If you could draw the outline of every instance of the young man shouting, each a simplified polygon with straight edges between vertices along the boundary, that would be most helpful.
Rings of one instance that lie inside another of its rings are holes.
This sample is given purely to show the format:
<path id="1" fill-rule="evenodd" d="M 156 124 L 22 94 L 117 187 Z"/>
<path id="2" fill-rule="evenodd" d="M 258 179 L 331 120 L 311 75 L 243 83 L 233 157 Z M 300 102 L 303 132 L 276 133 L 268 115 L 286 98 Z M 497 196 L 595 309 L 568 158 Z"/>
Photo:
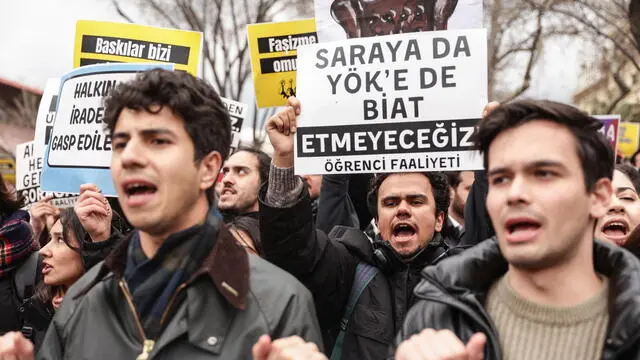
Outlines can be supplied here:
<path id="1" fill-rule="evenodd" d="M 423 271 L 423 279 L 414 292 L 421 300 L 410 310 L 398 340 L 408 339 L 397 348 L 396 359 L 406 360 L 423 359 L 520 359 L 639 359 L 640 353 L 640 262 L 626 250 L 593 240 L 593 231 L 597 219 L 606 213 L 612 192 L 613 153 L 606 140 L 599 132 L 600 122 L 567 105 L 546 101 L 518 101 L 498 107 L 480 123 L 477 138 L 479 148 L 483 154 L 489 182 L 487 209 L 498 238 L 487 240 L 461 254 Z"/>
<path id="2" fill-rule="evenodd" d="M 39 354 L 40 359 L 86 358 L 123 359 L 246 359 L 251 357 L 251 347 L 263 333 L 275 338 L 297 335 L 322 347 L 312 299 L 308 291 L 290 275 L 246 251 L 238 245 L 224 224 L 214 202 L 214 185 L 221 166 L 229 151 L 230 137 L 230 122 L 220 98 L 208 84 L 184 72 L 153 70 L 141 74 L 132 82 L 120 84 L 106 101 L 105 120 L 113 139 L 112 176 L 124 213 L 136 230 L 102 263 L 93 268 L 69 290 L 49 329 Z M 29 345 L 24 338 L 12 334 L 0 340 L 0 359 L 29 359 Z"/>

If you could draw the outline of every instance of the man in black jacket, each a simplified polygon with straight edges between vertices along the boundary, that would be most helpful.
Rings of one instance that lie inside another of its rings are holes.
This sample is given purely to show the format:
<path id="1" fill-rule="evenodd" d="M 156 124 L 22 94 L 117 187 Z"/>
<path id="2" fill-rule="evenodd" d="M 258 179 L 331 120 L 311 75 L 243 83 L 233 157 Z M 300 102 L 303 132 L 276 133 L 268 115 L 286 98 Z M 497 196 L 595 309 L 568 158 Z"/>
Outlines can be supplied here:
<path id="1" fill-rule="evenodd" d="M 329 235 L 315 228 L 308 194 L 301 179 L 293 174 L 293 140 L 297 113 L 301 112 L 298 99 L 290 98 L 288 107 L 268 120 L 267 129 L 274 151 L 269 183 L 261 192 L 260 221 L 265 258 L 288 271 L 305 284 L 313 294 L 328 354 L 336 343 L 343 345 L 334 349 L 333 358 L 352 359 L 380 359 L 386 352 L 414 300 L 413 290 L 422 268 L 437 261 L 448 254 L 448 246 L 440 234 L 449 203 L 449 191 L 446 176 L 441 173 L 381 174 L 377 178 L 367 198 L 380 230 L 380 237 L 372 243 L 359 228 L 335 227 Z M 350 294 L 360 287 L 362 291 L 355 304 L 348 305 Z M 334 351 L 341 351 L 341 357 Z"/>
<path id="2" fill-rule="evenodd" d="M 275 338 L 297 335 L 323 347 L 310 293 L 292 276 L 256 256 L 249 255 L 233 238 L 214 203 L 213 186 L 230 145 L 230 119 L 218 95 L 207 83 L 186 73 L 155 69 L 138 75 L 134 81 L 120 84 L 112 90 L 105 103 L 105 121 L 113 137 L 111 172 L 124 214 L 135 228 L 104 262 L 98 264 L 69 289 L 61 308 L 57 311 L 38 355 L 38 359 L 135 359 L 250 359 L 252 346 L 263 333 Z M 0 339 L 0 359 L 28 359 L 28 341 L 13 333 Z"/>
<path id="3" fill-rule="evenodd" d="M 599 133 L 600 122 L 570 106 L 547 101 L 518 101 L 498 107 L 480 123 L 476 143 L 483 154 L 488 181 L 487 209 L 498 239 L 489 239 L 459 255 L 423 271 L 424 280 L 416 287 L 415 293 L 421 300 L 410 310 L 398 339 L 401 343 L 395 355 L 399 360 L 440 359 L 522 359 L 640 359 L 640 285 L 640 262 L 628 251 L 593 240 L 593 230 L 597 219 L 606 213 L 612 192 L 613 152 L 604 136 Z"/>

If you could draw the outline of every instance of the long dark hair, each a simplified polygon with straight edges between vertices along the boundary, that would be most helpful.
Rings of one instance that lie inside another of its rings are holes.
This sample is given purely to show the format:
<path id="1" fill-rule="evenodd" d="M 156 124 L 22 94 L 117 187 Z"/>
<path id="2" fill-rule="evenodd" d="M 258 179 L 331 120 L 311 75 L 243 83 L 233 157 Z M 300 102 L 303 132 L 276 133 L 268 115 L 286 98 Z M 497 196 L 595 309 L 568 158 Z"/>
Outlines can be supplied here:
<path id="1" fill-rule="evenodd" d="M 5 182 L 1 174 L 0 175 L 0 216 L 3 215 L 10 214 L 20 209 L 23 205 L 24 199 L 21 194 L 16 191 L 9 188 Z"/>
<path id="2" fill-rule="evenodd" d="M 65 208 L 60 211 L 59 220 L 62 226 L 62 238 L 67 246 L 81 255 L 82 251 L 81 249 L 83 241 L 91 240 L 87 234 L 73 208 Z M 36 290 L 36 294 L 40 301 L 46 304 L 51 303 L 55 294 L 60 291 L 65 292 L 67 290 L 65 286 L 59 285 L 54 286 L 45 284 L 42 280 Z M 41 245 L 42 246 L 46 245 L 50 239 L 48 232 L 44 231 L 39 240 Z M 70 234 L 73 234 L 78 244 L 77 246 L 70 242 Z M 79 257 L 86 272 L 85 264 L 82 256 Z"/>

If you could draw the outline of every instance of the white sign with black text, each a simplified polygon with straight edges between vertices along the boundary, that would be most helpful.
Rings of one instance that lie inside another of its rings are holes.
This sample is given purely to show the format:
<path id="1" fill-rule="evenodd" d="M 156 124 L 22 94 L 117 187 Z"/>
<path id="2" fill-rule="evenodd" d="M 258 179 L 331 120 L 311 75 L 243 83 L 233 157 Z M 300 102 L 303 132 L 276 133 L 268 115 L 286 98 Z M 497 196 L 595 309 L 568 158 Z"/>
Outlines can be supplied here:
<path id="1" fill-rule="evenodd" d="M 73 207 L 78 197 L 74 195 L 61 193 L 42 193 L 40 190 L 40 177 L 43 166 L 43 156 L 38 154 L 37 146 L 35 146 L 35 141 L 30 141 L 16 145 L 16 190 L 23 196 L 25 208 L 27 209 L 47 195 L 52 195 L 55 197 L 49 202 L 53 205 L 59 208 Z"/>
<path id="2" fill-rule="evenodd" d="M 246 104 L 222 97 L 221 98 L 223 103 L 229 114 L 231 121 L 231 128 L 232 134 L 230 154 L 234 153 L 238 149 L 240 142 L 240 136 L 243 123 L 246 116 Z"/>
<path id="3" fill-rule="evenodd" d="M 357 39 L 303 46 L 298 49 L 297 95 L 302 105 L 302 111 L 297 123 L 295 170 L 296 174 L 318 174 L 472 170 L 482 168 L 482 161 L 472 142 L 476 124 L 487 101 L 487 35 L 485 29 L 414 33 Z"/>
<path id="4" fill-rule="evenodd" d="M 34 149 L 37 155 L 41 157 L 44 155 L 44 148 L 48 146 L 53 128 L 53 124 L 55 119 L 60 83 L 60 78 L 52 78 L 47 80 L 39 106 L 36 122 L 36 126 L 34 142 L 35 142 Z"/>

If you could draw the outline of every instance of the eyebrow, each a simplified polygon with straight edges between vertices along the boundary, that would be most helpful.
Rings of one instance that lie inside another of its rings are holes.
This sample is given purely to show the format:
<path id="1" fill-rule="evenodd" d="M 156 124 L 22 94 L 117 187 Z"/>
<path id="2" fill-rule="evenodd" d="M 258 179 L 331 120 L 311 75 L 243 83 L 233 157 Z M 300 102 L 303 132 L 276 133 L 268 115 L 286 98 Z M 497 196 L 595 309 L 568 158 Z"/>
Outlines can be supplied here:
<path id="1" fill-rule="evenodd" d="M 427 195 L 423 194 L 409 194 L 405 196 L 407 199 L 426 198 L 427 198 Z M 382 200 L 399 199 L 403 196 L 397 195 L 388 195 L 390 196 L 383 197 Z"/>
<path id="2" fill-rule="evenodd" d="M 566 166 L 560 162 L 551 160 L 539 160 L 541 161 L 536 161 L 526 164 L 525 168 L 553 167 L 566 169 Z M 490 176 L 507 172 L 508 168 L 506 167 L 499 167 L 488 171 L 487 175 Z"/>
<path id="3" fill-rule="evenodd" d="M 147 129 L 141 130 L 138 132 L 144 137 L 151 137 L 159 135 L 168 135 L 172 137 L 176 137 L 175 136 L 174 132 L 166 128 L 155 128 L 151 129 Z M 117 132 L 112 135 L 112 139 L 126 139 L 130 138 L 130 134 L 127 132 Z"/>
<path id="4" fill-rule="evenodd" d="M 223 166 L 223 169 L 232 169 L 236 170 L 245 169 L 250 170 L 251 168 L 247 166 L 239 165 L 234 165 L 230 166 L 226 165 L 228 166 Z"/>
<path id="5" fill-rule="evenodd" d="M 616 193 L 620 193 L 628 190 L 635 192 L 637 191 L 633 188 L 629 187 L 617 187 L 615 191 Z"/>
<path id="6" fill-rule="evenodd" d="M 54 232 L 50 235 L 55 236 L 62 236 L 62 232 Z"/>

